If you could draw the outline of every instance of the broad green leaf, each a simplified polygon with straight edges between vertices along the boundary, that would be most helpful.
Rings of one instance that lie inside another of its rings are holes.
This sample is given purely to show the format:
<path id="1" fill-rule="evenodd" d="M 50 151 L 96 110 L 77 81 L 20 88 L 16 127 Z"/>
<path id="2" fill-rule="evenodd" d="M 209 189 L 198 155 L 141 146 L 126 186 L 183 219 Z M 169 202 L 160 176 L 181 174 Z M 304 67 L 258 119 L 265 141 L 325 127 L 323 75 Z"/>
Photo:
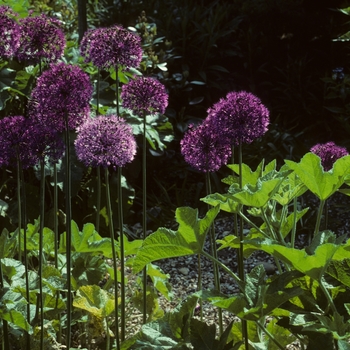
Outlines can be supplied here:
<path id="1" fill-rule="evenodd" d="M 348 177 L 350 170 L 350 156 L 346 156 L 339 159 L 335 162 L 333 168 L 329 171 L 325 172 L 322 166 L 320 157 L 310 152 L 304 155 L 299 164 L 289 160 L 285 160 L 285 162 L 290 169 L 294 170 L 308 189 L 312 192 L 321 200 L 325 200 L 338 190 L 338 189 L 344 182 L 347 175 Z"/>
<path id="2" fill-rule="evenodd" d="M 334 278 L 341 282 L 344 285 L 350 288 L 350 258 L 348 258 L 343 260 L 337 261 L 331 261 L 326 272 Z"/>
<path id="3" fill-rule="evenodd" d="M 21 278 L 25 272 L 25 268 L 23 264 L 19 261 L 14 259 L 8 258 L 3 258 L 5 259 L 1 259 L 2 269 L 2 273 L 6 276 L 11 280 L 13 280 Z"/>
<path id="4" fill-rule="evenodd" d="M 1 234 L 0 237 L 0 259 L 7 258 L 11 258 L 14 256 L 18 242 L 18 229 L 13 233 L 10 236 L 7 230 L 3 229 Z"/>
<path id="5" fill-rule="evenodd" d="M 176 210 L 176 220 L 179 224 L 179 229 L 175 231 L 165 228 L 160 228 L 145 239 L 134 259 L 130 259 L 134 273 L 141 271 L 148 263 L 162 259 L 187 255 L 198 254 L 202 251 L 206 235 L 210 227 L 219 211 L 219 206 L 209 210 L 203 219 L 198 219 L 198 210 L 187 207 L 181 207 Z"/>
<path id="6" fill-rule="evenodd" d="M 310 208 L 305 208 L 301 211 L 296 210 L 296 215 L 293 213 L 288 216 L 281 224 L 281 226 L 280 230 L 284 238 L 287 236 L 292 229 L 294 224 L 294 216 L 296 216 L 296 222 L 298 222 L 305 214 L 309 209 Z"/>
<path id="7" fill-rule="evenodd" d="M 208 196 L 200 199 L 202 201 L 215 207 L 219 205 L 221 210 L 231 213 L 238 213 L 242 206 L 232 195 L 228 194 L 223 194 L 215 193 Z"/>
<path id="8" fill-rule="evenodd" d="M 147 273 L 150 277 L 152 280 L 154 287 L 168 300 L 170 300 L 173 296 L 171 285 L 169 282 L 170 275 L 163 272 L 160 267 L 155 265 L 151 263 L 150 262 L 147 266 Z"/>
<path id="9" fill-rule="evenodd" d="M 277 192 L 276 192 L 272 198 L 273 199 L 278 202 L 281 206 L 287 205 L 295 198 L 301 196 L 307 189 L 307 188 L 302 182 L 295 172 L 293 172 L 287 176 L 283 181 L 279 187 Z"/>
<path id="10" fill-rule="evenodd" d="M 255 186 L 247 184 L 241 190 L 235 187 L 235 192 L 231 192 L 232 197 L 237 200 L 241 204 L 247 206 L 260 208 L 266 205 L 269 199 L 271 199 L 274 194 L 277 190 L 282 180 L 281 178 L 275 178 L 263 181 L 260 179 L 258 179 Z M 230 188 L 230 192 L 232 190 L 233 184 Z"/>
<path id="11" fill-rule="evenodd" d="M 85 253 L 89 253 L 102 254 L 107 257 L 110 258 L 112 255 L 111 241 L 110 238 L 100 236 L 95 229 L 94 225 L 90 223 L 84 225 L 83 229 L 80 233 L 78 226 L 72 219 L 71 225 L 72 243 L 72 247 L 76 252 Z M 63 254 L 66 250 L 66 231 L 60 236 L 60 243 L 59 252 Z M 117 243 L 115 242 L 115 243 L 117 247 Z"/>
<path id="12" fill-rule="evenodd" d="M 264 167 L 264 159 L 257 167 L 255 171 L 252 171 L 250 167 L 242 162 L 242 186 L 244 186 L 248 184 L 255 186 L 257 184 L 257 180 L 267 174 L 276 170 L 276 161 L 274 160 L 272 161 Z M 227 167 L 234 171 L 237 175 L 240 175 L 240 171 L 239 164 L 231 164 L 227 165 Z"/>
<path id="13" fill-rule="evenodd" d="M 27 321 L 25 315 L 24 315 L 20 312 L 14 309 L 7 310 L 3 308 L 0 308 L 0 318 L 5 320 L 26 331 L 31 335 L 33 331 L 31 326 Z"/>
<path id="14" fill-rule="evenodd" d="M 290 266 L 314 279 L 319 281 L 333 257 L 339 246 L 329 243 L 324 244 L 318 247 L 313 255 L 308 255 L 304 249 L 300 250 L 270 243 L 272 241 L 266 240 L 259 243 L 257 241 L 257 247 L 286 263 Z M 250 241 L 251 244 L 256 244 L 252 241 Z"/>
<path id="15" fill-rule="evenodd" d="M 267 329 L 281 345 L 285 347 L 290 344 L 297 339 L 296 338 L 288 329 L 287 329 L 278 325 L 277 323 L 277 319 L 273 317 L 273 319 L 269 321 L 266 327 Z M 266 337 L 266 348 L 270 350 L 279 350 L 280 348 L 268 337 Z"/>
<path id="16" fill-rule="evenodd" d="M 96 285 L 89 285 L 87 286 L 83 286 L 79 288 L 75 297 L 73 301 L 73 306 L 87 311 L 95 316 L 104 318 L 110 315 L 114 310 L 115 306 L 114 295 L 105 291 Z"/>

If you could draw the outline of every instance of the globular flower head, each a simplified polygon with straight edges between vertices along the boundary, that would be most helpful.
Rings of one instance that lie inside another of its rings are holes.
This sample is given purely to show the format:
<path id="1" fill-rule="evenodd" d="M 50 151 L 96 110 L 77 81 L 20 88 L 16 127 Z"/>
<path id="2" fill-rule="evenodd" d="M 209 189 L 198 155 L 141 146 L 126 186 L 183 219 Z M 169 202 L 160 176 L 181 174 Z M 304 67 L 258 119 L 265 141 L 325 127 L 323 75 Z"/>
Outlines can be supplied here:
<path id="1" fill-rule="evenodd" d="M 44 13 L 39 16 L 34 17 L 30 16 L 20 20 L 21 34 L 20 41 L 20 45 L 16 55 L 19 60 L 36 64 L 37 63 L 44 59 L 49 62 L 55 62 L 62 57 L 66 43 L 64 34 L 59 21 L 55 19 L 47 17 Z"/>
<path id="2" fill-rule="evenodd" d="M 230 138 L 232 144 L 239 144 L 240 142 L 249 144 L 257 138 L 265 134 L 269 121 L 269 110 L 264 106 L 259 98 L 253 94 L 245 91 L 241 91 L 239 92 L 231 92 L 227 94 L 226 98 L 221 99 L 208 110 L 208 115 L 207 119 L 213 128 L 217 128 L 224 135 Z"/>
<path id="3" fill-rule="evenodd" d="M 107 69 L 114 66 L 119 66 L 125 68 L 138 67 L 142 58 L 142 54 L 141 41 L 140 37 L 132 33 L 120 26 L 115 25 L 107 28 L 99 28 L 87 31 L 82 39 L 80 46 L 80 50 L 81 54 L 84 58 L 85 62 L 92 62 L 97 67 L 103 69 Z"/>
<path id="4" fill-rule="evenodd" d="M 29 126 L 30 124 L 31 136 L 31 147 L 33 154 L 35 154 L 38 160 L 42 160 L 46 163 L 52 164 L 56 163 L 63 157 L 65 149 L 65 144 L 63 140 L 62 135 L 49 127 L 45 125 L 38 124 L 31 120 Z"/>
<path id="5" fill-rule="evenodd" d="M 126 123 L 124 119 L 114 115 L 107 115 L 94 118 L 87 121 L 78 128 L 78 134 L 75 143 L 76 152 L 78 159 L 88 166 L 96 167 L 101 166 L 105 168 L 111 166 L 115 169 L 123 166 L 133 160 L 136 153 L 136 141 L 132 132 L 131 126 Z"/>
<path id="6" fill-rule="evenodd" d="M 222 165 L 226 165 L 231 155 L 231 145 L 228 139 L 211 129 L 209 124 L 205 121 L 197 127 L 190 125 L 189 130 L 185 133 L 184 137 L 180 142 L 181 148 L 181 152 L 186 162 L 194 168 L 202 172 L 213 172 L 218 170 Z"/>
<path id="7" fill-rule="evenodd" d="M 90 109 L 89 102 L 92 96 L 93 89 L 88 76 L 82 69 L 74 65 L 68 65 L 64 63 L 53 64 L 38 78 L 36 87 L 33 89 L 28 107 L 29 114 L 33 119 L 58 131 L 62 131 L 66 129 L 65 121 L 68 120 L 68 129 L 76 129 L 82 122 L 88 118 Z"/>
<path id="8" fill-rule="evenodd" d="M 328 171 L 333 168 L 333 163 L 334 165 L 335 161 L 344 156 L 348 155 L 348 153 L 346 149 L 342 147 L 338 146 L 333 142 L 328 142 L 324 144 L 317 144 L 310 149 L 311 152 L 317 155 L 321 158 L 321 163 L 325 171 Z"/>
<path id="9" fill-rule="evenodd" d="M 0 166 L 9 166 L 16 167 L 17 163 L 19 159 L 23 168 L 27 168 L 36 164 L 38 160 L 37 154 L 34 152 L 31 133 L 32 127 L 29 120 L 22 116 L 13 116 L 9 117 L 6 117 L 0 120 Z"/>
<path id="10" fill-rule="evenodd" d="M 168 104 L 168 95 L 164 86 L 158 80 L 148 77 L 139 77 L 133 80 L 122 86 L 121 98 L 123 107 L 127 108 L 131 110 L 137 115 L 143 115 L 143 113 L 149 114 L 164 113 L 166 108 Z"/>
<path id="11" fill-rule="evenodd" d="M 8 6 L 0 6 L 0 57 L 7 58 L 14 56 L 19 46 L 20 32 L 20 27 L 15 18 L 17 14 Z"/>

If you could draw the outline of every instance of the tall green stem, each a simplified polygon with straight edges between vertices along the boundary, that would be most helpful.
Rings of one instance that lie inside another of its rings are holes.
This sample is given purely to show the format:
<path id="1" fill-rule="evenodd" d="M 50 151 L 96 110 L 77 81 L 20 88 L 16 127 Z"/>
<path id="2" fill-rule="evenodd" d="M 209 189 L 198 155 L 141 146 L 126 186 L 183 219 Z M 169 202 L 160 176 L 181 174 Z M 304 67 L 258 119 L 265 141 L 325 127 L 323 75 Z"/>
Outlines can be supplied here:
<path id="1" fill-rule="evenodd" d="M 197 258 L 198 268 L 198 275 L 197 290 L 200 291 L 202 290 L 202 278 L 201 261 L 201 256 L 199 253 Z M 203 321 L 203 303 L 201 298 L 200 301 L 200 320 Z"/>
<path id="2" fill-rule="evenodd" d="M 125 283 L 125 256 L 124 239 L 123 216 L 123 211 L 122 188 L 122 168 L 118 166 L 118 212 L 119 234 L 120 253 L 121 273 L 121 340 L 124 341 L 125 339 L 125 330 L 126 326 L 125 313 L 126 306 Z"/>
<path id="3" fill-rule="evenodd" d="M 40 220 L 39 243 L 39 267 L 38 271 L 39 283 L 39 301 L 38 299 L 40 310 L 40 325 L 41 329 L 40 336 L 40 349 L 43 350 L 44 348 L 44 311 L 43 288 L 43 258 L 44 260 L 43 251 L 43 236 L 44 226 L 45 204 L 45 174 L 44 159 L 40 160 L 41 177 L 40 200 Z"/>
<path id="4" fill-rule="evenodd" d="M 239 257 L 238 263 L 239 269 L 239 275 L 240 279 L 244 281 L 245 280 L 244 263 L 244 247 L 243 242 L 244 238 L 243 231 L 243 219 L 241 215 L 240 218 L 240 223 L 239 232 L 240 242 L 238 258 Z M 240 139 L 239 146 L 239 185 L 242 190 L 243 184 L 242 165 L 243 161 L 242 142 Z M 242 319 L 242 332 L 244 340 L 246 350 L 250 349 L 249 348 L 249 344 L 247 322 L 246 321 Z"/>
<path id="5" fill-rule="evenodd" d="M 96 204 L 96 231 L 99 232 L 100 222 L 101 201 L 101 176 L 100 167 L 97 167 L 97 194 L 96 192 L 97 197 Z"/>
<path id="6" fill-rule="evenodd" d="M 116 113 L 119 117 L 119 84 L 118 69 L 118 65 L 115 66 L 116 78 Z"/>
<path id="7" fill-rule="evenodd" d="M 72 245 L 71 238 L 71 221 L 72 217 L 71 206 L 71 174 L 70 151 L 70 138 L 68 122 L 68 116 L 66 113 L 65 120 L 65 141 L 66 145 L 65 158 L 66 173 L 65 179 L 66 213 L 66 264 L 67 286 L 67 316 L 66 327 L 67 325 L 66 334 L 66 345 L 67 349 L 70 349 L 71 339 L 71 332 L 72 310 L 72 288 L 70 275 L 71 273 L 71 249 Z"/>
<path id="8" fill-rule="evenodd" d="M 213 222 L 210 228 L 210 238 L 211 252 L 214 258 L 218 260 L 216 242 L 215 231 L 215 227 Z M 215 286 L 219 293 L 221 291 L 220 280 L 220 276 L 218 266 L 216 263 L 213 263 L 213 267 Z M 209 195 L 212 193 L 210 177 L 210 173 L 206 171 L 206 185 L 207 195 Z M 220 336 L 223 332 L 223 328 L 222 309 L 218 307 L 219 323 L 219 328 Z"/>
<path id="9" fill-rule="evenodd" d="M 26 221 L 27 223 L 26 214 L 26 202 L 25 185 L 23 171 L 19 154 L 19 153 L 17 148 L 17 184 L 19 197 L 18 200 L 18 205 L 20 217 L 19 220 L 20 224 L 19 225 L 19 231 L 20 243 L 21 241 L 21 234 L 22 220 L 23 222 L 23 246 L 24 256 L 25 276 L 26 294 L 27 304 L 26 308 L 27 316 L 27 322 L 30 323 L 30 295 L 29 284 L 28 263 L 27 244 L 27 240 Z M 30 337 L 29 333 L 26 333 L 26 349 L 29 350 L 30 348 Z M 21 243 L 19 249 L 21 252 Z"/>
<path id="10" fill-rule="evenodd" d="M 142 180 L 143 188 L 142 186 L 143 196 L 143 239 L 145 240 L 147 232 L 147 165 L 146 163 L 147 159 L 146 146 L 147 148 L 146 127 L 146 114 L 144 111 L 143 116 L 143 138 L 142 171 Z M 143 323 L 146 323 L 147 317 L 147 268 L 145 267 L 142 272 L 143 286 Z"/>
<path id="11" fill-rule="evenodd" d="M 106 195 L 107 211 L 109 226 L 110 236 L 111 240 L 112 254 L 113 261 L 114 277 L 114 287 L 115 309 L 115 333 L 117 350 L 120 350 L 119 329 L 118 303 L 118 291 L 117 268 L 117 256 L 115 246 L 114 228 L 112 211 L 111 202 L 110 188 L 109 181 L 109 175 L 108 168 L 105 168 L 105 173 Z M 118 203 L 118 207 L 119 205 L 121 203 Z"/>
<path id="12" fill-rule="evenodd" d="M 293 207 L 294 211 L 293 220 L 293 226 L 291 236 L 291 248 L 294 248 L 295 244 L 296 231 L 297 221 L 297 198 L 296 196 L 293 200 Z"/>
<path id="13" fill-rule="evenodd" d="M 3 346 L 4 350 L 10 350 L 10 346 L 9 339 L 8 335 L 9 335 L 8 327 L 8 323 L 6 320 L 2 319 L 2 326 L 3 342 Z M 4 282 L 2 268 L 2 264 L 1 260 L 6 257 L 4 256 L 0 256 L 0 289 L 3 290 L 4 286 Z"/>
<path id="14" fill-rule="evenodd" d="M 325 204 L 325 200 L 320 199 L 320 203 L 317 216 L 315 227 L 314 234 L 314 236 L 317 235 L 320 229 L 320 225 L 322 216 L 323 210 Z M 311 243 L 311 237 L 310 235 L 309 243 Z"/>
<path id="15" fill-rule="evenodd" d="M 18 149 L 17 152 L 17 194 L 18 214 L 18 258 L 20 262 L 22 259 L 22 245 L 21 241 L 22 239 L 21 235 L 22 221 L 22 210 L 21 189 L 21 178 L 20 176 L 21 172 L 21 168 Z"/>
<path id="16" fill-rule="evenodd" d="M 276 345 L 279 349 L 284 350 L 285 348 L 285 347 L 281 345 L 278 341 L 267 329 L 267 328 L 262 325 L 260 321 L 255 322 L 257 323 L 257 324 L 262 330 Z"/>

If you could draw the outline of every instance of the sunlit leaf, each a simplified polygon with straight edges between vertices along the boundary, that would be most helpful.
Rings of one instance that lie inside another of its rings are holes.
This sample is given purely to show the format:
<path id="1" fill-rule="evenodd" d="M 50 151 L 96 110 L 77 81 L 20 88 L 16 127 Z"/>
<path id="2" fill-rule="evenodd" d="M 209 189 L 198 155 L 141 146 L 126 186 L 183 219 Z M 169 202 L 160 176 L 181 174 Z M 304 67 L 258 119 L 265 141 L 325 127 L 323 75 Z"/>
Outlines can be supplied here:
<path id="1" fill-rule="evenodd" d="M 200 253 L 202 251 L 206 235 L 209 228 L 219 211 L 219 206 L 209 210 L 203 219 L 198 219 L 198 210 L 187 207 L 181 207 L 176 210 L 176 220 L 179 224 L 179 229 L 175 231 L 165 228 L 160 228 L 145 239 L 142 245 L 137 253 L 135 258 L 131 260 L 132 266 L 135 273 L 141 271 L 144 266 L 151 262 L 162 259 L 181 256 L 196 254 Z"/>

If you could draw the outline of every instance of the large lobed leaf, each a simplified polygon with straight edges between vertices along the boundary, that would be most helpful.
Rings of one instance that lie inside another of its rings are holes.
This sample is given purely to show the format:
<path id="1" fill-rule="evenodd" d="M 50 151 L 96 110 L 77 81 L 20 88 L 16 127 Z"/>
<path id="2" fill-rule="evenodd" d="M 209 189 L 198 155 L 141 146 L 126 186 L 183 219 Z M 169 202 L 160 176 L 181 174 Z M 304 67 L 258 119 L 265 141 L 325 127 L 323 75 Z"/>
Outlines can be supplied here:
<path id="1" fill-rule="evenodd" d="M 158 260 L 168 258 L 195 254 L 199 254 L 202 250 L 207 232 L 219 211 L 219 206 L 209 210 L 203 219 L 198 219 L 198 210 L 188 207 L 181 207 L 176 210 L 176 220 L 179 224 L 179 229 L 175 231 L 165 228 L 160 228 L 145 239 L 142 245 L 136 254 L 135 258 L 131 259 L 132 267 L 135 274 L 140 271 L 149 263 Z"/>

